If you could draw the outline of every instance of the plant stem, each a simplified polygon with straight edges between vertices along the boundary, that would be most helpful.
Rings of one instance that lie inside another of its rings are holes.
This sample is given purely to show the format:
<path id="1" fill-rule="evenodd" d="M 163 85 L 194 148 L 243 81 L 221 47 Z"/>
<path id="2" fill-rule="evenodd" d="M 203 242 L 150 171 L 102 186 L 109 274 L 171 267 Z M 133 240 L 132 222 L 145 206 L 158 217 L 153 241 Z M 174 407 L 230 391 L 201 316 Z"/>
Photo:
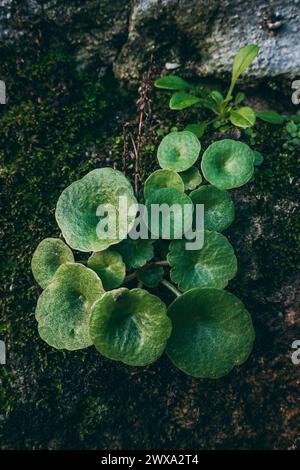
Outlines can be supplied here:
<path id="1" fill-rule="evenodd" d="M 156 261 L 152 264 L 155 264 L 161 266 L 169 266 L 169 262 L 166 260 L 162 260 L 160 261 Z"/>
<path id="2" fill-rule="evenodd" d="M 161 284 L 162 284 L 178 297 L 182 295 L 181 293 L 175 286 L 165 279 L 163 279 L 161 280 Z"/>
<path id="3" fill-rule="evenodd" d="M 232 92 L 234 88 L 235 84 L 234 80 L 233 82 L 232 80 L 226 96 L 225 101 L 225 102 L 229 102 L 232 98 Z"/>
<path id="4" fill-rule="evenodd" d="M 164 260 L 159 260 L 161 261 L 151 261 L 145 264 L 140 270 L 145 268 L 154 264 L 156 265 L 163 266 L 169 266 L 169 265 L 168 261 Z M 125 283 L 129 282 L 133 280 L 137 277 L 138 270 L 134 271 L 134 272 L 127 275 L 124 280 Z"/>
<path id="5" fill-rule="evenodd" d="M 132 273 L 127 275 L 125 278 L 124 283 L 130 282 L 130 281 L 134 280 L 137 276 L 137 271 L 136 271 Z"/>

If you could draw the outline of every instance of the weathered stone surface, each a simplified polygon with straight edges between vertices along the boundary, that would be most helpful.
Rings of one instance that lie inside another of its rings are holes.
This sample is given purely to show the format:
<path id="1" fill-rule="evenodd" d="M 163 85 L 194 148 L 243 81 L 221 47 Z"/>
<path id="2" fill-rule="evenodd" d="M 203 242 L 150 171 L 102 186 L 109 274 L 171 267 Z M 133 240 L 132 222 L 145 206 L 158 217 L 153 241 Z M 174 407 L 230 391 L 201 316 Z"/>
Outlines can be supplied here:
<path id="1" fill-rule="evenodd" d="M 50 0 L 43 6 L 35 0 L 28 0 L 21 3 L 15 0 L 0 0 L 0 40 L 11 41 L 26 41 L 38 31 L 50 30 L 71 40 L 76 50 L 79 63 L 83 66 L 95 61 L 102 63 L 103 70 L 112 64 L 117 78 L 130 82 L 136 82 L 144 69 L 148 67 L 152 53 L 159 69 L 172 73 L 177 70 L 186 74 L 223 78 L 230 70 L 232 59 L 238 48 L 247 43 L 255 43 L 261 46 L 261 51 L 258 59 L 246 75 L 250 84 L 266 77 L 272 83 L 277 83 L 283 79 L 294 80 L 300 73 L 300 24 L 298 20 L 300 0 L 275 0 L 268 2 L 261 0 L 250 0 L 245 7 L 245 0 L 135 0 L 131 2 L 127 0 L 100 0 L 85 2 L 68 2 Z"/>
<path id="2" fill-rule="evenodd" d="M 255 43 L 261 46 L 259 58 L 247 74 L 251 82 L 271 76 L 274 83 L 280 78 L 294 79 L 300 72 L 300 26 L 298 18 L 300 2 L 296 0 L 266 2 L 262 0 L 250 0 L 246 5 L 244 0 L 139 0 L 135 2 L 131 15 L 128 38 L 114 66 L 116 75 L 120 78 L 130 80 L 136 79 L 149 60 L 152 52 L 158 60 L 162 68 L 168 68 L 168 64 L 178 64 L 182 70 L 201 75 L 222 77 L 230 71 L 232 59 L 237 50 L 246 43 Z"/>
<path id="3" fill-rule="evenodd" d="M 37 41 L 38 33 L 41 37 L 45 32 L 54 47 L 62 36 L 73 45 L 80 66 L 85 66 L 92 62 L 101 63 L 103 70 L 115 60 L 127 37 L 128 21 L 130 6 L 129 0 L 100 0 L 84 2 L 61 1 L 51 0 L 44 4 L 35 0 L 28 0 L 21 2 L 14 0 L 0 0 L 0 41 L 4 41 L 8 44 L 30 41 L 33 37 Z M 41 43 L 36 45 L 41 47 Z"/>

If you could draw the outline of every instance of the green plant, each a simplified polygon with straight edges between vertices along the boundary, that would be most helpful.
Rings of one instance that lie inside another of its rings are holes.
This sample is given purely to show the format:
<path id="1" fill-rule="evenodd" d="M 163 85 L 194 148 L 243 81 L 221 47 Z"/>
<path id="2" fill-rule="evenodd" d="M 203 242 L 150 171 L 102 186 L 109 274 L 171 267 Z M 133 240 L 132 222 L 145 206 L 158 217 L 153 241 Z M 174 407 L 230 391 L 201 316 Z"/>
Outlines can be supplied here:
<path id="1" fill-rule="evenodd" d="M 219 233 L 230 225 L 234 218 L 234 206 L 230 196 L 223 188 L 236 187 L 246 183 L 252 175 L 255 153 L 245 144 L 229 140 L 222 140 L 210 145 L 202 157 L 202 167 L 206 180 L 219 186 L 204 185 L 196 189 L 202 181 L 199 169 L 194 166 L 201 148 L 198 138 L 189 131 L 172 133 L 164 137 L 158 149 L 158 160 L 163 169 L 153 172 L 146 181 L 144 187 L 145 207 L 150 209 L 153 204 L 164 204 L 173 208 L 168 217 L 169 234 L 164 232 L 161 217 L 152 224 L 151 216 L 146 221 L 153 239 L 133 239 L 126 236 L 140 216 L 137 210 L 137 200 L 128 179 L 119 171 L 109 168 L 95 169 L 65 189 L 57 201 L 56 218 L 67 244 L 81 252 L 94 252 L 85 259 L 75 263 L 71 249 L 60 239 L 44 239 L 33 254 L 32 267 L 33 275 L 44 290 L 37 301 L 36 316 L 40 336 L 50 345 L 58 349 L 76 350 L 93 345 L 103 356 L 135 366 L 145 366 L 159 358 L 165 349 L 174 364 L 187 373 L 197 377 L 217 378 L 228 373 L 234 366 L 243 363 L 251 352 L 254 336 L 251 317 L 239 299 L 223 290 L 237 272 L 237 262 L 233 247 L 225 236 Z M 207 230 L 201 231 L 205 241 L 201 249 L 187 250 L 185 246 L 186 240 L 182 237 L 195 223 L 195 206 L 204 202 L 204 219 Z M 109 211 L 113 206 L 123 232 L 113 239 L 110 231 L 107 237 L 99 238 L 98 225 L 113 222 L 108 216 L 97 210 L 101 203 Z M 156 288 L 161 283 L 178 297 L 168 308 L 160 298 L 146 290 Z M 174 215 L 183 205 L 191 209 L 183 213 L 184 230 Z M 126 198 L 127 206 L 120 210 L 118 196 Z M 138 287 L 131 289 L 120 286 L 136 282 Z M 161 255 L 166 246 L 161 249 L 162 240 L 167 246 L 167 254 Z M 175 171 L 185 170 L 184 174 Z"/>
<path id="2" fill-rule="evenodd" d="M 184 129 L 192 132 L 199 138 L 203 135 L 208 125 L 212 125 L 221 131 L 227 130 L 230 124 L 244 129 L 255 126 L 256 118 L 274 124 L 283 124 L 284 118 L 274 111 L 256 112 L 249 106 L 241 106 L 245 98 L 245 94 L 240 92 L 233 96 L 233 92 L 237 81 L 241 75 L 251 64 L 257 56 L 260 48 L 252 43 L 241 48 L 234 58 L 231 76 L 231 81 L 227 92 L 225 96 L 218 90 L 214 90 L 200 89 L 188 83 L 180 77 L 172 75 L 161 77 L 155 81 L 155 86 L 160 89 L 170 90 L 175 91 L 170 98 L 169 106 L 171 110 L 182 110 L 194 106 L 202 107 L 214 113 L 215 117 L 203 122 L 190 124 Z"/>
<path id="3" fill-rule="evenodd" d="M 299 112 L 295 115 L 290 117 L 286 125 L 287 140 L 284 145 L 285 150 L 286 149 L 293 150 L 299 147 L 300 145 L 300 112 Z"/>

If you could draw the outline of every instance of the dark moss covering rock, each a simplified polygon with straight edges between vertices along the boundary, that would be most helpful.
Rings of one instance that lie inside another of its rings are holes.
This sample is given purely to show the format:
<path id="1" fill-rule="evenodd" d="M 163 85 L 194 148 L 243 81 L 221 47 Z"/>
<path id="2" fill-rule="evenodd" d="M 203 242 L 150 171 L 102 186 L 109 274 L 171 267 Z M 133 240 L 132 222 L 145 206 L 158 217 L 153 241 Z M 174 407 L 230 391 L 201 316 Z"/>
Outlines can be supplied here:
<path id="1" fill-rule="evenodd" d="M 299 310 L 299 241 L 300 223 L 297 205 L 299 186 L 299 147 L 287 145 L 290 137 L 285 127 L 259 123 L 251 133 L 231 131 L 227 136 L 209 133 L 201 141 L 204 151 L 213 140 L 225 138 L 240 138 L 264 156 L 264 161 L 255 171 L 254 180 L 242 188 L 232 191 L 236 209 L 236 220 L 225 233 L 234 247 L 239 263 L 238 275 L 227 289 L 242 299 L 254 322 L 256 339 L 253 353 L 245 364 L 218 382 L 191 378 L 174 369 L 165 354 L 156 364 L 144 368 L 134 369 L 101 357 L 94 348 L 73 352 L 55 351 L 38 337 L 34 310 L 40 291 L 31 275 L 30 262 L 35 248 L 43 238 L 60 236 L 53 214 L 60 191 L 95 167 L 113 166 L 122 169 L 122 123 L 129 122 L 135 130 L 139 119 L 135 107 L 137 91 L 129 92 L 116 82 L 109 66 L 103 76 L 103 61 L 99 54 L 92 63 L 86 61 L 84 69 L 79 66 L 75 38 L 79 36 L 82 14 L 71 21 L 67 30 L 46 16 L 33 22 L 28 20 L 27 10 L 22 8 L 14 20 L 25 28 L 27 35 L 0 44 L 1 78 L 6 80 L 8 103 L 0 106 L 0 239 L 1 245 L 0 294 L 0 339 L 7 343 L 7 365 L 0 365 L 0 448 L 5 449 L 225 449 L 294 449 L 300 446 L 299 367 L 291 363 L 292 342 L 300 337 Z M 200 112 L 194 111 L 175 113 L 167 110 L 168 97 L 156 92 L 152 97 L 152 121 L 145 124 L 143 145 L 141 151 L 141 173 L 144 180 L 156 168 L 155 149 L 159 141 L 157 129 L 168 130 L 173 126 L 183 129 Z M 264 101 L 288 110 L 282 94 L 269 96 L 264 89 Z M 58 2 L 56 16 L 64 18 L 63 2 Z M 174 298 L 166 293 L 164 300 L 169 304 Z M 111 8 L 119 2 L 110 2 Z M 129 163 L 128 176 L 132 176 Z"/>

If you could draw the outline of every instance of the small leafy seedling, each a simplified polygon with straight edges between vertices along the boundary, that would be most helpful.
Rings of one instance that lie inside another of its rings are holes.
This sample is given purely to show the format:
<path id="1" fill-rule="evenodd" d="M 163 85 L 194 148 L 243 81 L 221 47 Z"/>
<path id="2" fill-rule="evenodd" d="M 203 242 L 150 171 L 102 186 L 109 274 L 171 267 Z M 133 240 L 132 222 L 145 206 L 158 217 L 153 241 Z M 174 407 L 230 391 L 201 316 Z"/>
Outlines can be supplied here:
<path id="1" fill-rule="evenodd" d="M 225 97 L 219 90 L 214 90 L 210 91 L 204 90 L 197 96 L 197 89 L 178 76 L 172 75 L 162 77 L 155 81 L 155 86 L 160 89 L 171 90 L 175 92 L 170 98 L 169 107 L 173 110 L 182 110 L 192 106 L 196 106 L 207 109 L 213 113 L 215 117 L 201 123 L 190 124 L 186 126 L 185 130 L 192 132 L 199 138 L 203 135 L 208 125 L 212 125 L 217 129 L 224 131 L 227 129 L 229 124 L 245 129 L 254 126 L 257 118 L 272 124 L 282 125 L 285 118 L 273 111 L 255 112 L 250 106 L 241 106 L 245 98 L 244 93 L 239 92 L 234 96 L 232 95 L 238 79 L 252 63 L 256 58 L 259 52 L 259 48 L 257 45 L 249 44 L 240 49 L 234 58 L 233 62 L 230 86 Z"/>
<path id="2" fill-rule="evenodd" d="M 201 145 L 195 134 L 189 131 L 179 132 L 175 131 L 163 138 L 159 146 L 157 156 L 161 168 L 148 177 L 143 188 L 143 195 L 150 217 L 146 220 L 153 239 L 131 239 L 127 234 L 139 219 L 137 201 L 130 182 L 123 174 L 110 168 L 95 169 L 65 189 L 59 198 L 56 210 L 56 219 L 68 246 L 60 239 L 47 238 L 40 243 L 33 255 L 32 270 L 36 280 L 44 290 L 38 300 L 35 314 L 41 338 L 56 349 L 76 350 L 94 345 L 97 351 L 105 357 L 135 366 L 145 366 L 157 360 L 166 349 L 171 360 L 179 369 L 195 377 L 219 378 L 244 362 L 250 353 L 254 339 L 254 333 L 250 316 L 241 302 L 231 294 L 223 290 L 237 272 L 237 262 L 233 247 L 225 236 L 219 233 L 230 225 L 234 218 L 234 204 L 226 189 L 239 187 L 252 177 L 255 154 L 247 145 L 230 140 L 222 140 L 211 144 L 202 155 L 202 172 L 209 184 L 203 184 L 198 161 Z M 195 205 L 204 203 L 204 243 L 201 249 L 187 250 L 183 235 L 197 223 Z M 116 217 L 122 220 L 118 238 L 99 236 L 99 223 L 108 223 L 104 214 L 98 209 L 101 204 L 115 208 Z M 158 295 L 151 294 L 147 289 L 160 293 L 160 288 L 167 288 L 178 297 L 168 308 Z M 154 204 L 171 209 L 153 222 L 151 209 Z M 86 254 L 86 259 L 76 263 L 70 247 Z M 120 214 L 119 200 L 120 195 L 127 200 L 127 208 Z M 186 86 L 181 80 L 171 79 L 168 87 Z M 165 233 L 162 216 L 169 230 Z"/>

